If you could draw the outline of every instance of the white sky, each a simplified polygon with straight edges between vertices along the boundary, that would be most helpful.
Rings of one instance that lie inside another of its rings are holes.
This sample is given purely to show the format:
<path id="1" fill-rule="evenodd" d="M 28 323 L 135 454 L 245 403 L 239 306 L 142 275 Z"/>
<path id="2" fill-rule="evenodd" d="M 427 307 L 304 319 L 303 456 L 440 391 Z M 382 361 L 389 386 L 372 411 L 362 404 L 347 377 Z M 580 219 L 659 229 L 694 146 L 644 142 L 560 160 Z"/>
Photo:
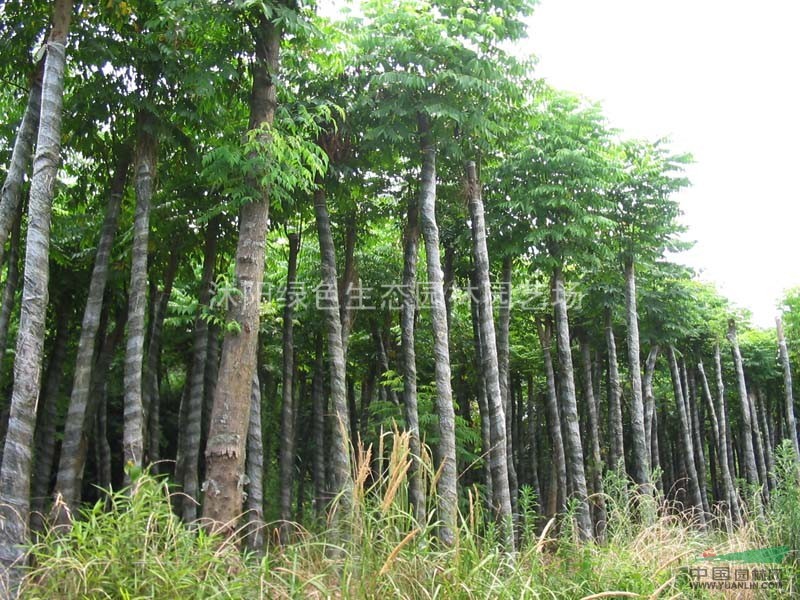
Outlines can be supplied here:
<path id="1" fill-rule="evenodd" d="M 739 305 L 751 309 L 756 325 L 773 327 L 777 303 L 784 289 L 800 284 L 800 263 L 797 252 L 800 230 L 800 194 L 797 177 L 800 172 L 800 4 L 789 0 L 762 0 L 754 2 L 711 0 L 542 0 L 531 20 L 529 50 L 539 57 L 538 73 L 557 87 L 577 92 L 602 102 L 610 122 L 630 136 L 652 138 L 670 136 L 675 150 L 692 152 L 697 162 L 687 172 L 694 185 L 679 196 L 691 238 L 698 244 L 681 259 L 700 271 L 703 279 L 716 283 L 721 292 Z"/>

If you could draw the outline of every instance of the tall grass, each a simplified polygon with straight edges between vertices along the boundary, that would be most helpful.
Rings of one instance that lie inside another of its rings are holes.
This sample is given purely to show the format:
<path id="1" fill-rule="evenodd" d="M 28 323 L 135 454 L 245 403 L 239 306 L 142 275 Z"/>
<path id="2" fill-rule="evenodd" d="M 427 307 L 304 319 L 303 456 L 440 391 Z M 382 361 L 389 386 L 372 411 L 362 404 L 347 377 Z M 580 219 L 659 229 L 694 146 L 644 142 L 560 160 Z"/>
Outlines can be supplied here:
<path id="1" fill-rule="evenodd" d="M 659 500 L 636 494 L 620 474 L 609 474 L 606 484 L 609 520 L 604 544 L 578 543 L 568 514 L 561 517 L 560 527 L 541 522 L 534 511 L 535 497 L 523 488 L 519 526 L 520 550 L 513 554 L 505 552 L 497 541 L 495 529 L 483 509 L 477 490 L 468 490 L 466 508 L 453 547 L 443 547 L 437 541 L 432 509 L 426 522 L 417 521 L 407 507 L 407 474 L 410 462 L 408 434 L 396 432 L 383 437 L 376 451 L 359 445 L 354 451 L 355 492 L 345 535 L 332 537 L 297 527 L 290 543 L 282 547 L 273 542 L 261 556 L 241 552 L 235 540 L 225 541 L 208 535 L 202 528 L 186 526 L 172 512 L 167 482 L 143 473 L 130 489 L 107 493 L 107 498 L 85 511 L 69 531 L 48 530 L 31 549 L 32 565 L 23 581 L 22 598 L 113 598 L 202 599 L 211 598 L 401 598 L 416 599 L 439 598 L 526 598 L 569 599 L 592 598 L 702 598 L 704 594 L 690 588 L 680 569 L 709 547 L 722 551 L 751 548 L 770 540 L 761 527 L 749 526 L 731 536 L 702 532 Z M 782 540 L 797 534 L 798 488 L 796 484 L 772 496 L 782 508 L 776 535 Z M 423 474 L 433 506 L 436 475 L 426 455 Z"/>

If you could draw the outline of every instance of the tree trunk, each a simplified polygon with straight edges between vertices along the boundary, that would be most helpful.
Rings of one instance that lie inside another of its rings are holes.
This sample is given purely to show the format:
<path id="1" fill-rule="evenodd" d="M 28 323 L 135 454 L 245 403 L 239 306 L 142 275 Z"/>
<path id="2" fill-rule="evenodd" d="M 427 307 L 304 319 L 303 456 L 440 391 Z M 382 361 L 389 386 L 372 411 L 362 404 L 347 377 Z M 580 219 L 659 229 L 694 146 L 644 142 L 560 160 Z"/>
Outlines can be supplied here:
<path id="1" fill-rule="evenodd" d="M 98 476 L 98 486 L 104 490 L 111 490 L 112 481 L 111 447 L 108 440 L 107 413 L 107 392 L 105 382 L 100 387 L 100 395 L 96 416 L 96 424 L 94 440 L 98 450 L 98 458 L 97 462 Z"/>
<path id="2" fill-rule="evenodd" d="M 157 158 L 157 142 L 153 132 L 154 118 L 142 111 L 138 116 L 136 159 L 134 167 L 136 198 L 129 293 L 129 309 L 124 372 L 124 414 L 123 447 L 124 463 L 130 467 L 140 467 L 144 465 L 144 440 L 143 367 L 145 330 L 149 225 L 150 204 L 152 199 Z M 126 472 L 126 482 L 130 478 Z"/>
<path id="3" fill-rule="evenodd" d="M 13 227 L 7 269 L 7 275 L 3 290 L 2 303 L 0 310 L 0 376 L 2 376 L 2 364 L 7 349 L 9 324 L 16 304 L 16 294 L 19 281 L 19 256 L 21 231 L 21 206 Z M 0 447 L 0 463 L 2 456 L 2 447 Z"/>
<path id="4" fill-rule="evenodd" d="M 644 419 L 646 446 L 650 454 L 651 469 L 655 470 L 659 462 L 658 455 L 653 453 L 653 423 L 655 412 L 655 400 L 653 388 L 653 379 L 659 351 L 659 346 L 655 343 L 651 348 L 646 359 L 644 375 L 642 379 L 643 383 Z"/>
<path id="5" fill-rule="evenodd" d="M 262 550 L 264 546 L 263 483 L 263 454 L 261 408 L 261 395 L 258 374 L 254 373 L 252 383 L 251 402 L 247 438 L 246 475 L 247 487 L 247 497 L 245 503 L 248 527 L 246 534 L 246 543 L 249 549 L 257 552 Z"/>
<path id="6" fill-rule="evenodd" d="M 74 512 L 81 497 L 80 483 L 83 466 L 79 461 L 78 449 L 89 434 L 89 422 L 88 413 L 91 383 L 95 361 L 95 351 L 103 306 L 103 302 L 109 271 L 109 265 L 113 241 L 117 230 L 122 198 L 130 164 L 130 156 L 126 152 L 120 158 L 112 181 L 104 220 L 101 230 L 80 333 L 70 401 L 65 423 L 56 487 L 56 493 L 61 495 L 61 500 L 68 510 L 62 515 L 67 518 L 70 512 Z"/>
<path id="7" fill-rule="evenodd" d="M 773 443 L 771 439 L 767 417 L 768 410 L 765 403 L 766 397 L 760 392 L 759 388 L 755 388 L 754 393 L 755 406 L 758 417 L 762 442 L 766 473 L 766 479 L 765 481 L 768 486 L 768 491 L 774 490 L 777 484 L 775 477 L 775 465 L 773 451 Z"/>
<path id="8" fill-rule="evenodd" d="M 176 480 L 182 484 L 184 496 L 181 500 L 181 515 L 186 524 L 196 521 L 199 496 L 198 484 L 199 480 L 199 465 L 202 431 L 202 417 L 204 400 L 207 357 L 209 353 L 209 328 L 202 312 L 210 303 L 216 260 L 219 219 L 215 218 L 208 222 L 205 234 L 202 271 L 198 294 L 198 311 L 194 321 L 191 362 L 187 388 L 182 400 L 186 405 L 181 407 L 181 421 L 179 425 L 179 437 Z"/>
<path id="9" fill-rule="evenodd" d="M 56 327 L 56 334 L 47 369 L 47 373 L 42 391 L 34 438 L 35 460 L 32 489 L 32 510 L 36 513 L 36 529 L 41 530 L 47 498 L 51 482 L 56 446 L 56 428 L 58 417 L 58 400 L 63 374 L 63 364 L 66 357 L 69 328 L 69 315 L 64 306 L 59 306 Z"/>
<path id="10" fill-rule="evenodd" d="M 649 492 L 650 468 L 648 437 L 645 432 L 645 417 L 640 360 L 640 344 L 636 292 L 635 269 L 633 261 L 627 260 L 625 266 L 625 287 L 626 315 L 628 327 L 627 341 L 632 394 L 630 415 L 631 421 L 632 454 L 631 475 L 642 491 Z"/>
<path id="11" fill-rule="evenodd" d="M 606 322 L 605 327 L 608 358 L 609 386 L 609 427 L 610 431 L 609 464 L 610 469 L 618 469 L 620 460 L 624 461 L 623 427 L 621 397 L 621 386 L 613 327 L 612 317 L 610 309 L 606 309 L 605 318 Z M 622 466 L 624 472 L 624 463 Z"/>
<path id="12" fill-rule="evenodd" d="M 143 388 L 143 403 L 146 419 L 147 449 L 151 472 L 155 474 L 159 472 L 161 429 L 159 375 L 161 360 L 161 350 L 164 320 L 166 316 L 169 301 L 175 276 L 177 272 L 180 253 L 173 248 L 164 275 L 163 289 L 157 292 L 154 297 L 154 310 L 150 328 L 147 356 L 144 373 Z"/>
<path id="13" fill-rule="evenodd" d="M 538 446 L 538 426 L 537 411 L 535 405 L 535 393 L 534 388 L 533 375 L 528 374 L 527 379 L 527 435 L 530 446 L 528 451 L 529 459 L 529 471 L 528 476 L 529 482 L 534 491 L 536 499 L 540 507 L 543 507 L 543 501 L 542 490 L 539 481 Z"/>
<path id="14" fill-rule="evenodd" d="M 282 399 L 280 435 L 281 443 L 279 456 L 280 486 L 280 539 L 283 544 L 287 543 L 291 517 L 291 505 L 295 466 L 295 434 L 294 430 L 295 416 L 293 408 L 294 388 L 294 331 L 293 324 L 296 293 L 297 260 L 300 247 L 300 236 L 294 232 L 289 235 L 289 250 L 286 293 L 283 314 L 282 355 Z"/>
<path id="15" fill-rule="evenodd" d="M 349 415 L 347 400 L 346 367 L 339 302 L 337 290 L 336 256 L 325 192 L 321 187 L 315 191 L 314 204 L 322 266 L 322 276 L 321 289 L 325 292 L 323 296 L 318 298 L 318 306 L 324 313 L 327 333 L 330 391 L 333 414 L 332 441 L 328 447 L 329 465 L 333 496 L 340 495 L 339 506 L 334 507 L 337 525 L 348 519 L 352 501 L 353 485 L 350 460 Z"/>
<path id="16" fill-rule="evenodd" d="M 694 459 L 698 475 L 698 482 L 703 503 L 703 507 L 706 514 L 710 514 L 710 508 L 707 496 L 706 467 L 704 448 L 704 437 L 701 430 L 696 401 L 697 395 L 694 374 L 689 371 L 684 360 L 681 360 L 681 365 L 686 383 L 684 396 L 693 440 Z"/>
<path id="17" fill-rule="evenodd" d="M 548 321 L 538 320 L 537 325 L 537 330 L 542 348 L 547 386 L 546 404 L 547 412 L 547 421 L 550 434 L 551 448 L 553 455 L 552 469 L 555 473 L 556 491 L 556 504 L 548 509 L 547 515 L 551 516 L 565 508 L 567 480 L 566 469 L 566 459 L 560 419 L 554 369 L 551 352 L 552 324 Z"/>
<path id="18" fill-rule="evenodd" d="M 421 447 L 417 395 L 417 380 L 415 343 L 417 270 L 419 239 L 419 208 L 416 196 L 411 194 L 408 201 L 407 219 L 404 236 L 402 293 L 400 322 L 403 380 L 403 404 L 406 427 L 410 436 L 409 444 L 412 462 L 408 472 L 409 484 L 409 502 L 413 513 L 418 522 L 424 522 L 426 513 L 426 494 L 422 478 L 421 455 Z"/>
<path id="19" fill-rule="evenodd" d="M 41 61 L 37 67 L 31 83 L 27 104 L 15 139 L 10 162 L 0 195 L 0 263 L 2 261 L 8 236 L 20 211 L 23 184 L 37 135 L 42 104 L 43 72 L 45 61 Z M 55 42 L 51 37 L 51 43 Z"/>
<path id="20" fill-rule="evenodd" d="M 512 456 L 508 454 L 509 447 L 508 440 L 510 421 L 505 414 L 506 408 L 510 409 L 510 396 L 508 386 L 507 347 L 505 373 L 501 373 L 499 367 L 500 351 L 497 346 L 497 341 L 507 344 L 508 332 L 500 333 L 496 338 L 493 314 L 483 200 L 474 162 L 468 162 L 466 168 L 470 216 L 472 223 L 472 236 L 477 288 L 478 311 L 482 344 L 482 370 L 485 380 L 489 414 L 491 449 L 489 456 L 491 465 L 493 492 L 492 503 L 496 518 L 501 528 L 501 539 L 508 551 L 514 549 L 513 517 L 510 484 L 509 466 L 513 467 Z M 505 385 L 501 381 L 501 376 L 505 376 Z"/>
<path id="21" fill-rule="evenodd" d="M 14 381 L 0 477 L 0 516 L 4 521 L 0 534 L 0 592 L 13 596 L 19 583 L 20 567 L 24 562 L 30 504 L 31 463 L 36 411 L 41 380 L 42 353 L 48 297 L 50 230 L 52 203 L 61 153 L 61 130 L 66 44 L 72 9 L 72 0 L 55 0 L 53 25 L 47 44 L 47 52 L 42 89 L 42 107 L 30 191 L 23 289 L 14 368 Z"/>
<path id="22" fill-rule="evenodd" d="M 314 446 L 313 463 L 314 498 L 314 513 L 318 519 L 322 517 L 327 502 L 325 464 L 325 418 L 324 365 L 323 343 L 322 336 L 318 333 L 315 337 L 315 356 L 312 383 L 312 422 Z"/>
<path id="23" fill-rule="evenodd" d="M 518 479 L 514 462 L 513 405 L 511 390 L 510 364 L 510 328 L 512 275 L 513 261 L 511 256 L 504 256 L 502 263 L 500 301 L 498 311 L 497 344 L 497 358 L 499 374 L 500 391 L 505 415 L 506 447 L 506 454 L 508 465 L 508 479 L 512 513 L 517 516 Z"/>
<path id="24" fill-rule="evenodd" d="M 482 458 L 484 466 L 483 471 L 486 501 L 487 506 L 491 509 L 494 495 L 493 490 L 490 455 L 492 446 L 491 439 L 491 431 L 488 400 L 486 390 L 485 374 L 483 368 L 483 349 L 478 301 L 475 293 L 470 293 L 471 319 L 473 332 L 474 358 L 474 371 L 476 375 L 477 400 L 481 421 Z M 473 290 L 478 289 L 476 272 L 474 268 L 470 274 L 470 284 Z"/>
<path id="25" fill-rule="evenodd" d="M 552 282 L 552 297 L 556 327 L 556 337 L 559 366 L 561 402 L 565 425 L 565 455 L 567 459 L 568 481 L 572 481 L 572 492 L 580 503 L 576 513 L 576 521 L 579 536 L 583 539 L 592 539 L 592 525 L 587 498 L 588 496 L 585 475 L 583 453 L 580 434 L 571 350 L 567 308 L 563 274 L 560 268 L 556 268 L 553 273 Z"/>
<path id="26" fill-rule="evenodd" d="M 694 453 L 693 444 L 689 424 L 689 418 L 687 409 L 688 405 L 685 401 L 681 383 L 681 376 L 674 348 L 670 345 L 668 349 L 668 357 L 680 428 L 683 450 L 682 454 L 686 469 L 689 501 L 695 510 L 694 516 L 703 528 L 705 524 L 705 516 L 695 463 L 693 459 Z"/>
<path id="27" fill-rule="evenodd" d="M 256 197 L 241 207 L 239 215 L 239 233 L 235 261 L 236 283 L 241 295 L 228 311 L 227 320 L 236 324 L 238 331 L 225 331 L 218 382 L 215 389 L 206 451 L 206 479 L 203 485 L 204 492 L 203 516 L 212 522 L 212 528 L 227 535 L 236 531 L 236 521 L 241 513 L 245 454 L 259 327 L 259 314 L 265 259 L 265 241 L 268 225 L 269 200 L 268 191 L 257 181 L 250 181 Z M 253 77 L 249 126 L 261 144 L 268 145 L 270 136 L 266 128 L 273 122 L 276 106 L 275 76 L 278 70 L 281 35 L 279 28 L 264 15 L 259 15 L 257 24 L 252 27 L 255 40 L 255 59 L 251 66 Z"/>
<path id="28" fill-rule="evenodd" d="M 727 336 L 732 348 L 734 362 L 741 405 L 743 454 L 744 472 L 747 483 L 753 485 L 758 485 L 759 481 L 752 438 L 753 430 L 751 416 L 751 407 L 746 385 L 742 359 L 739 347 L 735 321 L 730 318 Z"/>
<path id="29" fill-rule="evenodd" d="M 712 436 L 717 449 L 718 463 L 724 490 L 724 498 L 728 506 L 733 523 L 738 526 L 740 517 L 738 499 L 728 461 L 727 450 L 725 446 L 725 434 L 716 410 L 702 361 L 697 364 L 704 396 L 708 406 L 712 422 Z"/>
<path id="30" fill-rule="evenodd" d="M 356 230 L 355 217 L 351 213 L 346 220 L 344 238 L 344 263 L 342 276 L 338 283 L 340 320 L 341 322 L 343 350 L 346 361 L 348 350 L 349 340 L 355 317 L 355 307 L 352 302 L 353 295 L 360 293 L 355 261 Z M 352 419 L 356 415 L 351 414 Z"/>
<path id="31" fill-rule="evenodd" d="M 455 440 L 455 416 L 453 403 L 448 332 L 439 244 L 439 232 L 436 220 L 435 206 L 436 198 L 436 149 L 430 135 L 430 128 L 426 118 L 420 115 L 419 131 L 421 143 L 422 162 L 420 192 L 421 232 L 425 243 L 433 339 L 433 344 L 436 397 L 435 404 L 439 419 L 440 438 L 437 450 L 437 470 L 442 469 L 437 486 L 438 511 L 437 518 L 441 525 L 438 531 L 440 539 L 447 545 L 454 543 L 457 524 L 457 482 Z"/>
<path id="32" fill-rule="evenodd" d="M 604 496 L 602 476 L 602 462 L 599 438 L 599 420 L 597 406 L 592 383 L 592 368 L 591 353 L 589 343 L 584 337 L 580 337 L 579 341 L 582 359 L 584 395 L 587 408 L 590 453 L 589 472 L 591 484 L 591 492 L 594 497 L 593 503 L 594 511 L 594 531 L 597 532 L 598 538 L 602 539 L 606 521 L 606 510 Z"/>
<path id="33" fill-rule="evenodd" d="M 793 386 L 790 361 L 782 324 L 780 317 L 776 317 L 776 325 L 780 356 L 784 377 L 785 414 L 787 433 L 795 453 L 796 460 L 800 465 L 800 444 L 798 440 L 797 428 L 794 409 Z"/>

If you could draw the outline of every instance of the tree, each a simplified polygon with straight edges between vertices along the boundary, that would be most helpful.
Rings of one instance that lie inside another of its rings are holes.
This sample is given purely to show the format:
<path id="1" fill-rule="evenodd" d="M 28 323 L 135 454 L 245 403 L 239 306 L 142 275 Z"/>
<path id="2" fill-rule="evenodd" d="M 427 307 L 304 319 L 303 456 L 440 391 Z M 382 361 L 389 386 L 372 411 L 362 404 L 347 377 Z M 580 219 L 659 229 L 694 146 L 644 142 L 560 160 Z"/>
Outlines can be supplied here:
<path id="1" fill-rule="evenodd" d="M 0 534 L 0 568 L 4 569 L 0 586 L 9 595 L 14 594 L 18 583 L 18 567 L 23 560 L 30 503 L 31 450 L 33 446 L 36 406 L 39 393 L 48 291 L 51 211 L 61 153 L 61 128 L 66 46 L 72 11 L 72 0 L 57 0 L 54 5 L 52 26 L 47 43 L 42 92 L 42 104 L 30 192 L 22 304 L 14 369 L 14 381 L 8 427 L 0 472 L 0 510 L 6 523 Z"/>

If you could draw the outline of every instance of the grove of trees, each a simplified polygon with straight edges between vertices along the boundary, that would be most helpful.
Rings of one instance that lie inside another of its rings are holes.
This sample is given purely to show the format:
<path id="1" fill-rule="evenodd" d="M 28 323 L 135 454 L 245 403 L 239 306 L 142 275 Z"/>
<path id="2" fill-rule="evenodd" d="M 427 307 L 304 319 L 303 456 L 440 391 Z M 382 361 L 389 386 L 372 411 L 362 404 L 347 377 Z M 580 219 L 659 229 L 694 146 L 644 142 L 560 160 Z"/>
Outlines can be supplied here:
<path id="1" fill-rule="evenodd" d="M 288 0 L 113 0 L 94 2 L 9 0 L 0 6 L 0 282 L 0 389 L 2 466 L 0 470 L 0 553 L 5 591 L 15 589 L 28 544 L 49 522 L 67 528 L 104 489 L 133 485 L 144 469 L 169 479 L 176 490 L 174 511 L 187 523 L 229 537 L 248 527 L 245 541 L 252 549 L 292 539 L 296 522 L 329 528 L 334 538 L 347 535 L 347 509 L 365 479 L 354 476 L 354 455 L 371 444 L 370 482 L 386 468 L 389 432 L 408 431 L 407 502 L 419 522 L 435 521 L 439 544 L 451 546 L 472 496 L 480 496 L 504 550 L 514 552 L 524 495 L 532 495 L 539 516 L 570 522 L 580 539 L 602 541 L 605 534 L 604 474 L 617 471 L 645 494 L 664 493 L 675 512 L 703 528 L 719 522 L 742 523 L 747 505 L 768 498 L 775 485 L 775 449 L 786 439 L 800 462 L 792 376 L 800 364 L 800 292 L 788 291 L 775 330 L 755 329 L 747 316 L 680 263 L 683 229 L 675 193 L 689 184 L 682 169 L 691 159 L 664 140 L 627 139 L 607 121 L 598 105 L 539 80 L 533 61 L 511 51 L 525 36 L 532 0 L 365 0 L 354 13 L 328 20 L 310 3 Z"/>

